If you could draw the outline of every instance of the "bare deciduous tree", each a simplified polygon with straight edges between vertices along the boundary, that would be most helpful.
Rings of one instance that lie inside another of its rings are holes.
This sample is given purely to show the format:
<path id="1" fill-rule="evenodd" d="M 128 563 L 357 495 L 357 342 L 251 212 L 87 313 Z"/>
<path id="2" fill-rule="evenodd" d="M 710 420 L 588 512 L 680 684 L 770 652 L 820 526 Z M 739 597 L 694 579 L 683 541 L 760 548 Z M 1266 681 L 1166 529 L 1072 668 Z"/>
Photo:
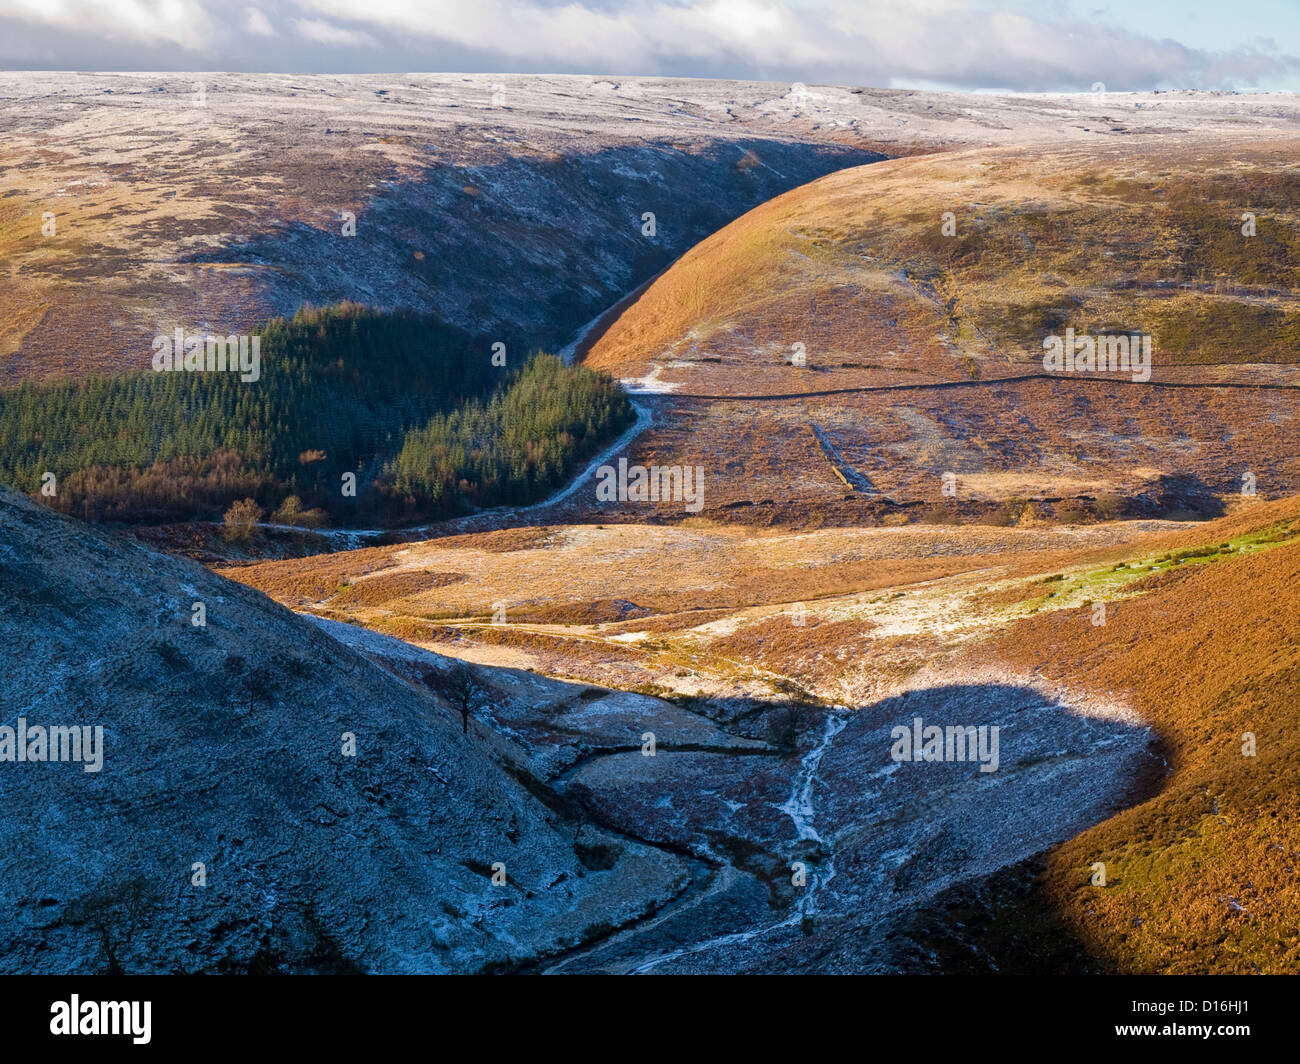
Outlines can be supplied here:
<path id="1" fill-rule="evenodd" d="M 449 699 L 461 714 L 464 734 L 468 735 L 468 725 L 471 716 L 480 703 L 483 693 L 470 669 L 463 662 L 458 662 L 451 670 L 448 678 L 447 691 Z"/>

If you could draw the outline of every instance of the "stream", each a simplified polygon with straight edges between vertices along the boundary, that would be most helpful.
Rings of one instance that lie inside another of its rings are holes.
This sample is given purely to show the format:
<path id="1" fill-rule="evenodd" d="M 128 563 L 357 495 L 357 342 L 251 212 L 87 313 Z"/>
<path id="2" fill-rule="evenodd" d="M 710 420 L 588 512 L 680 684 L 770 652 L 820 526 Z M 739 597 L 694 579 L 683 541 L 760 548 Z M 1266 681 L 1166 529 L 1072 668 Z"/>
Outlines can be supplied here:
<path id="1" fill-rule="evenodd" d="M 848 712 L 830 712 L 802 756 L 765 767 L 746 757 L 720 755 L 704 763 L 688 754 L 628 780 L 629 766 L 612 763 L 588 785 L 606 784 L 601 809 L 643 842 L 691 850 L 711 868 L 659 913 L 543 966 L 548 971 L 659 972 L 751 971 L 802 964 L 821 971 L 834 955 L 833 970 L 893 971 L 908 963 L 907 940 L 892 933 L 952 886 L 979 881 L 1048 849 L 1135 802 L 1162 772 L 1149 727 L 1121 707 L 1070 707 L 1022 684 L 971 682 L 919 689 Z M 895 732 L 921 718 L 942 728 L 996 728 L 1000 733 L 1000 758 L 992 770 L 972 757 L 904 758 L 894 756 Z"/>
<path id="2" fill-rule="evenodd" d="M 847 725 L 847 718 L 834 714 L 827 716 L 824 732 L 818 743 L 801 758 L 799 771 L 795 775 L 790 798 L 779 808 L 790 817 L 800 841 L 809 840 L 825 846 L 825 841 L 814 826 L 815 812 L 813 792 L 818 766 L 836 736 Z M 717 937 L 690 947 L 679 949 L 647 961 L 631 970 L 631 974 L 643 974 L 662 964 L 714 948 L 741 945 L 781 928 L 791 927 L 815 910 L 813 904 L 820 882 L 814 875 L 809 881 L 794 910 L 784 919 L 770 924 Z M 823 882 L 828 882 L 834 875 L 833 857 L 827 864 L 827 874 Z"/>

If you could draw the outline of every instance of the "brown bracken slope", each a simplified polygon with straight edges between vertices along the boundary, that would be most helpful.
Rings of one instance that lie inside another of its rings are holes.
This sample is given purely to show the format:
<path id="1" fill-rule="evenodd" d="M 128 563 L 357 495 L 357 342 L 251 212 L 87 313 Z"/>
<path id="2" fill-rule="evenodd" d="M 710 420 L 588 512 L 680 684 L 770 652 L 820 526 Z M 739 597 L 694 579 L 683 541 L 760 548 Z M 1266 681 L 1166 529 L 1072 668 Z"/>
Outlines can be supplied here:
<path id="1" fill-rule="evenodd" d="M 1105 627 L 1093 627 L 1090 609 L 1063 611 L 1022 621 L 979 652 L 1076 690 L 1115 693 L 1147 717 L 1167 744 L 1170 775 L 1153 797 L 1067 842 L 1051 856 L 1045 882 L 1046 894 L 1084 945 L 1117 971 L 1170 973 L 1300 971 L 1300 543 L 1283 543 L 1264 552 L 1225 563 L 1181 568 L 1150 593 L 1112 606 Z M 1292 498 L 1201 529 L 1209 542 L 1300 515 L 1300 502 Z M 1106 887 L 1092 885 L 1092 865 L 1105 863 Z M 1254 736 L 1256 755 L 1243 754 L 1248 732 Z"/>

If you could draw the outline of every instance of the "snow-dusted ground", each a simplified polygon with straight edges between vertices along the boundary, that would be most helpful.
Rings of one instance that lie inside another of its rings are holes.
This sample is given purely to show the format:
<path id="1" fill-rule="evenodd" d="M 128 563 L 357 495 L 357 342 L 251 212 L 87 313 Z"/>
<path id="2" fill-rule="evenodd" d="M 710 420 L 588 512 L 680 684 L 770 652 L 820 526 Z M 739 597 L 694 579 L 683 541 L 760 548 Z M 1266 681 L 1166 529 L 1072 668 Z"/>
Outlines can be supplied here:
<path id="1" fill-rule="evenodd" d="M 51 252 L 49 240 L 15 244 L 5 295 L 12 306 L 44 309 L 18 315 L 0 376 L 15 380 L 89 368 L 110 372 L 149 365 L 154 333 L 176 326 L 246 333 L 272 315 L 343 299 L 429 311 L 524 353 L 536 344 L 557 349 L 602 307 L 645 280 L 701 238 L 763 201 L 835 169 L 914 151 L 1039 143 L 1092 146 L 1146 137 L 1191 144 L 1204 137 L 1293 135 L 1300 126 L 1300 102 L 1289 94 L 964 94 L 810 85 L 801 94 L 785 83 L 538 75 L 334 75 L 0 72 L 0 136 L 6 150 L 0 190 L 10 208 L 34 219 L 54 209 L 60 232 L 95 246 L 93 259 Z M 345 214 L 355 217 L 355 236 L 342 235 Z M 203 103 L 195 105 L 194 81 L 204 85 Z"/>
<path id="2" fill-rule="evenodd" d="M 661 380 L 660 376 L 666 367 L 657 363 L 650 373 L 640 378 L 624 378 L 620 382 L 629 394 L 653 394 L 658 395 L 669 394 L 681 386 L 682 382 L 669 382 Z"/>
<path id="3" fill-rule="evenodd" d="M 1128 712 L 1070 703 L 1026 684 L 972 681 L 912 689 L 891 699 L 826 718 L 797 760 L 783 762 L 770 781 L 756 782 L 752 766 L 710 758 L 706 769 L 684 754 L 622 780 L 634 766 L 619 757 L 591 763 L 576 777 L 590 793 L 600 781 L 613 792 L 599 807 L 608 815 L 626 801 L 623 815 L 643 824 L 658 822 L 661 837 L 709 854 L 718 831 L 763 825 L 744 840 L 772 852 L 775 878 L 802 874 L 781 915 L 756 918 L 753 910 L 736 903 L 736 869 L 727 866 L 703 891 L 682 907 L 675 928 L 672 908 L 656 921 L 656 935 L 643 935 L 635 927 L 561 966 L 568 971 L 671 972 L 730 972 L 764 968 L 780 950 L 780 965 L 800 966 L 800 952 L 811 940 L 813 957 L 825 943 L 807 939 L 804 924 L 850 930 L 865 944 L 854 970 L 890 970 L 886 939 L 895 922 L 956 884 L 975 881 L 1032 856 L 1118 811 L 1136 797 L 1136 786 L 1158 767 L 1150 730 Z M 894 761 L 895 727 L 911 728 L 918 717 L 928 725 L 999 726 L 997 771 L 982 773 L 973 753 L 966 761 Z M 720 820 L 711 802 L 703 815 L 697 812 L 707 777 L 706 794 L 722 796 L 734 815 Z"/>
<path id="4" fill-rule="evenodd" d="M 1150 728 L 1125 705 L 1049 690 L 999 674 L 975 673 L 946 681 L 925 673 L 891 696 L 866 706 L 822 712 L 807 728 L 795 755 L 775 756 L 772 748 L 727 734 L 702 716 L 646 696 L 574 685 L 515 670 L 477 669 L 492 694 L 476 718 L 519 752 L 511 758 L 596 812 L 597 818 L 641 842 L 693 853 L 713 871 L 643 928 L 639 922 L 591 950 L 559 959 L 556 970 L 669 971 L 731 971 L 761 965 L 777 950 L 799 949 L 805 921 L 848 921 L 871 941 L 878 926 L 880 940 L 898 913 L 912 911 L 951 886 L 984 877 L 1046 849 L 1124 807 L 1156 766 Z M 994 759 L 978 760 L 975 746 L 960 760 L 897 760 L 897 727 L 910 731 L 918 718 L 926 725 L 998 728 Z M 445 671 L 450 659 L 363 629 L 313 617 L 327 633 L 403 675 L 418 675 L 422 665 Z M 803 882 L 785 892 L 785 910 L 764 916 L 746 901 L 757 868 L 768 864 L 779 877 L 802 871 Z M 646 731 L 654 732 L 660 748 L 652 758 L 639 749 Z M 728 853 L 766 854 L 738 864 Z M 888 964 L 872 953 L 864 965 Z"/>
<path id="5" fill-rule="evenodd" d="M 474 971 L 548 956 L 595 934 L 593 927 L 621 925 L 676 897 L 690 879 L 680 858 L 555 814 L 502 766 L 481 734 L 466 736 L 446 704 L 243 585 L 70 519 L 0 487 L 0 644 L 9 650 L 0 669 L 0 702 L 6 721 L 102 728 L 99 772 L 77 764 L 5 765 L 0 779 L 0 897 L 0 970 L 35 973 L 256 970 L 419 972 Z M 195 862 L 208 871 L 201 900 L 185 894 Z M 510 895 L 495 887 L 487 870 L 497 860 L 509 867 Z M 205 626 L 191 625 L 194 602 L 206 605 Z"/>
<path id="6" fill-rule="evenodd" d="M 60 238 L 12 248 L 13 275 L 3 295 L 20 307 L 50 304 L 45 314 L 19 314 L 18 350 L 5 350 L 0 377 L 15 380 L 86 368 L 113 372 L 150 365 L 152 336 L 175 325 L 231 333 L 250 332 L 272 315 L 342 300 L 428 312 L 508 348 L 511 365 L 535 348 L 556 349 L 597 311 L 642 282 L 704 236 L 768 198 L 834 170 L 880 157 L 869 145 L 847 143 L 842 129 L 802 121 L 779 101 L 789 86 L 645 79 L 600 83 L 584 77 L 439 75 L 346 76 L 203 74 L 204 102 L 195 105 L 192 74 L 0 73 L 0 136 L 6 148 L 0 190 L 10 208 L 39 219 L 46 209 L 57 213 Z M 96 247 L 93 259 L 47 252 L 71 233 Z"/>

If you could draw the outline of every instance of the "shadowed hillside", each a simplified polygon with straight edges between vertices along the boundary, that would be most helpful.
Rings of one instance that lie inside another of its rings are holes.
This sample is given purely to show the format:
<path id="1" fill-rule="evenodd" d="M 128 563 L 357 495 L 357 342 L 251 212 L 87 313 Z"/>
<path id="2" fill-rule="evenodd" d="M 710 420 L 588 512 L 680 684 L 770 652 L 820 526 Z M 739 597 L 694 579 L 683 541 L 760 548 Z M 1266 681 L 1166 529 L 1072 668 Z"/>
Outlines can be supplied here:
<path id="1" fill-rule="evenodd" d="M 0 638 L 10 651 L 0 687 L 6 727 L 102 727 L 102 768 L 88 773 L 79 763 L 6 763 L 0 777 L 0 899 L 10 916 L 0 933 L 0 970 L 11 972 L 473 971 L 509 967 L 553 953 L 637 916 L 680 890 L 683 869 L 673 857 L 567 819 L 493 762 L 480 734 L 466 735 L 448 701 L 423 683 L 406 683 L 255 592 L 42 509 L 0 487 Z M 195 602 L 204 604 L 206 625 L 193 625 Z M 502 886 L 491 882 L 497 862 L 506 870 Z"/>
<path id="2" fill-rule="evenodd" d="M 148 367 L 151 339 L 178 326 L 227 334 L 249 332 L 266 319 L 344 300 L 426 313 L 508 347 L 513 366 L 534 348 L 557 349 L 588 319 L 722 224 L 778 193 L 838 168 L 882 157 L 859 132 L 790 120 L 787 87 L 642 79 L 617 83 L 581 77 L 450 75 L 393 76 L 65 74 L 0 75 L 0 260 L 0 382 Z"/>

